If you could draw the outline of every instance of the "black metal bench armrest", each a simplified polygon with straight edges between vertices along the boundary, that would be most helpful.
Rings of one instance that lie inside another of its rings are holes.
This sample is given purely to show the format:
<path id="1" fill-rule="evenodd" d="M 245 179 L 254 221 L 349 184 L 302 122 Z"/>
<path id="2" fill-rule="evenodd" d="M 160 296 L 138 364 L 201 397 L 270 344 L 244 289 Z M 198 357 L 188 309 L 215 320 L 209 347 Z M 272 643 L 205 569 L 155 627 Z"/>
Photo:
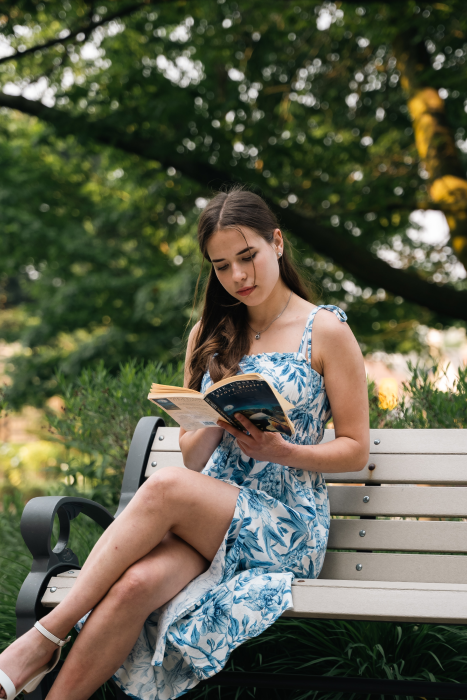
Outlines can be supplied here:
<path id="1" fill-rule="evenodd" d="M 130 446 L 123 477 L 120 501 L 115 517 L 121 514 L 144 481 L 147 463 L 155 435 L 159 427 L 165 426 L 164 419 L 150 416 L 141 418 L 136 426 Z"/>
<path id="2" fill-rule="evenodd" d="M 105 530 L 115 519 L 108 510 L 99 504 L 85 498 L 57 496 L 46 496 L 31 499 L 25 506 L 21 520 L 21 532 L 24 540 L 33 557 L 35 562 L 44 558 L 53 560 L 54 554 L 58 559 L 65 552 L 70 532 L 70 521 L 82 513 L 88 516 Z M 52 549 L 51 543 L 54 520 L 56 515 L 59 517 L 60 531 L 56 546 Z"/>
<path id="3" fill-rule="evenodd" d="M 46 613 L 40 602 L 50 577 L 71 569 L 81 568 L 75 554 L 67 547 L 70 531 L 70 521 L 82 513 L 89 517 L 105 530 L 115 519 L 108 510 L 99 504 L 85 498 L 57 496 L 47 496 L 32 499 L 25 507 L 21 520 L 21 532 L 24 540 L 33 557 L 31 571 L 25 580 L 19 593 L 16 606 L 17 626 L 17 637 L 33 626 L 36 620 Z M 60 531 L 56 546 L 52 548 L 53 527 L 55 516 L 59 517 Z"/>

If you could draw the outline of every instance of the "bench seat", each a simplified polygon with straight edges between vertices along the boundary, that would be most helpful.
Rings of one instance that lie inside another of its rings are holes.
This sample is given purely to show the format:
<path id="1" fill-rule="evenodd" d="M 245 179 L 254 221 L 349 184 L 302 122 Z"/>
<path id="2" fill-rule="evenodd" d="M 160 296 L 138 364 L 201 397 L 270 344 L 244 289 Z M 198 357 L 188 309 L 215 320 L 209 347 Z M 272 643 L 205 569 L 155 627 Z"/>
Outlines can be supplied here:
<path id="1" fill-rule="evenodd" d="M 316 579 L 312 580 L 294 581 L 292 588 L 294 609 L 285 612 L 284 616 L 291 617 L 334 619 L 394 621 L 405 622 L 449 624 L 467 624 L 467 584 L 438 584 L 382 582 L 345 580 L 335 581 Z"/>
<path id="2" fill-rule="evenodd" d="M 379 581 L 370 581 L 311 579 L 297 579 L 292 584 L 293 608 L 284 613 L 285 617 L 336 619 L 371 620 L 450 624 L 467 624 L 467 584 L 400 583 Z M 44 607 L 52 608 L 60 603 L 71 589 L 79 573 L 77 569 L 52 577 L 42 600 Z"/>

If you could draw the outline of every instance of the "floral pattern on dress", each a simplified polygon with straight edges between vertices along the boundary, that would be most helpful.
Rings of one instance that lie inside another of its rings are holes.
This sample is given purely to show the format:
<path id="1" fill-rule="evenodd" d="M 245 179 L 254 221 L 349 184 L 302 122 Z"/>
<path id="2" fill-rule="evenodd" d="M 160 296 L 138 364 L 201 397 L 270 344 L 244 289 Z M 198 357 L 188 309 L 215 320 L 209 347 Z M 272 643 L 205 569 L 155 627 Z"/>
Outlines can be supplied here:
<path id="1" fill-rule="evenodd" d="M 202 473 L 237 486 L 239 493 L 231 525 L 208 570 L 192 581 L 164 606 L 150 615 L 132 651 L 113 678 L 129 697 L 141 700 L 172 700 L 194 687 L 198 682 L 219 672 L 225 665 L 233 650 L 247 640 L 260 634 L 292 605 L 292 581 L 294 577 L 317 578 L 324 562 L 330 521 L 328 494 L 325 482 L 321 474 L 248 458 L 240 449 L 235 438 L 226 432 Z M 295 407 L 288 414 L 295 427 L 295 435 L 283 438 L 301 445 L 318 444 L 322 439 L 325 425 L 330 416 L 330 407 L 322 377 L 310 365 L 313 320 L 320 308 L 328 309 L 344 323 L 347 315 L 336 306 L 319 306 L 309 315 L 298 353 L 265 353 L 244 357 L 240 363 L 242 373 L 261 373 Z M 207 372 L 200 389 L 204 392 L 212 382 Z M 85 622 L 86 616 L 77 625 L 78 632 Z"/>

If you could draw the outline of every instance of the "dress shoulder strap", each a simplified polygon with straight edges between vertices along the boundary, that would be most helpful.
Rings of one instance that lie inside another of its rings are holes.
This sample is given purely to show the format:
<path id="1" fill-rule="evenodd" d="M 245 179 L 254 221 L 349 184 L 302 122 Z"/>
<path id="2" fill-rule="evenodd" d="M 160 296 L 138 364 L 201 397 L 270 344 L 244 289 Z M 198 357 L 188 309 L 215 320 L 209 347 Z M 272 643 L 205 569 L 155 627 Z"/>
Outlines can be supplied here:
<path id="1" fill-rule="evenodd" d="M 347 316 L 344 311 L 337 306 L 333 305 L 321 305 L 312 310 L 308 318 L 302 338 L 299 350 L 307 359 L 310 363 L 311 361 L 312 331 L 313 323 L 317 313 L 321 309 L 325 309 L 335 314 L 338 319 L 342 322 L 347 322 Z"/>

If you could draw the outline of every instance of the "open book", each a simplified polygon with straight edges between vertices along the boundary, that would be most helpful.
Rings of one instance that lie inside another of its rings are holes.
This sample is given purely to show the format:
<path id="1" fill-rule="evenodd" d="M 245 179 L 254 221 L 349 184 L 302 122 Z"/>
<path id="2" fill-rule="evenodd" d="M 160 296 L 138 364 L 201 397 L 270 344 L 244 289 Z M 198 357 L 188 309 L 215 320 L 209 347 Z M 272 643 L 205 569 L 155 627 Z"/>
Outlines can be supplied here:
<path id="1" fill-rule="evenodd" d="M 186 430 L 192 430 L 209 427 L 217 427 L 217 420 L 221 418 L 244 432 L 244 428 L 238 420 L 234 418 L 234 413 L 241 413 L 262 431 L 278 432 L 291 436 L 295 428 L 285 413 L 295 407 L 284 398 L 259 374 L 252 373 L 224 379 L 212 385 L 204 394 L 187 388 L 153 384 L 148 399 L 163 409 L 181 426 Z"/>

